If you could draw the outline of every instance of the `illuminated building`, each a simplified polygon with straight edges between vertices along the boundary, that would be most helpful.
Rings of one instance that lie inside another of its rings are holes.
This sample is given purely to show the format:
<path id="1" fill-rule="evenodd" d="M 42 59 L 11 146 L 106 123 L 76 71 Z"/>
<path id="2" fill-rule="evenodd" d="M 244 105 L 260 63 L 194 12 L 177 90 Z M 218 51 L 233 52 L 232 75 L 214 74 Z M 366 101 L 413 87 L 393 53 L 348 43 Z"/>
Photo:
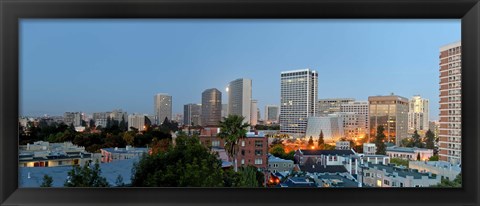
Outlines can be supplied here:
<path id="1" fill-rule="evenodd" d="M 387 96 L 372 96 L 368 98 L 369 102 L 370 133 L 371 137 L 375 137 L 377 132 L 377 126 L 384 126 L 384 133 L 386 137 L 386 141 L 395 143 L 398 147 L 400 144 L 402 139 L 406 138 L 408 136 L 407 132 L 408 116 L 408 107 L 409 103 L 407 98 L 392 94 Z"/>
<path id="2" fill-rule="evenodd" d="M 318 74 L 316 71 L 308 69 L 298 70 L 281 72 L 281 97 L 280 122 L 280 132 L 297 136 L 301 136 L 306 133 L 307 121 L 309 117 L 315 116 L 317 110 L 318 84 Z"/>
<path id="3" fill-rule="evenodd" d="M 267 124 L 278 123 L 279 119 L 279 107 L 276 105 L 266 105 L 265 108 L 265 119 L 264 119 Z"/>
<path id="4" fill-rule="evenodd" d="M 254 126 L 257 125 L 259 116 L 258 115 L 258 100 L 251 100 L 251 110 L 250 121 L 250 125 Z"/>
<path id="5" fill-rule="evenodd" d="M 351 98 L 331 98 L 327 99 L 319 99 L 318 101 L 318 105 L 317 109 L 318 115 L 322 116 L 325 115 L 332 114 L 336 112 L 340 112 L 341 110 L 341 105 L 344 104 L 350 103 L 355 101 L 355 99 Z"/>
<path id="6" fill-rule="evenodd" d="M 428 99 L 420 98 L 422 97 L 418 95 L 414 95 L 409 101 L 408 123 L 408 127 L 409 133 L 413 133 L 416 130 L 421 133 L 422 133 L 426 132 L 429 128 L 429 101 Z"/>
<path id="7" fill-rule="evenodd" d="M 326 116 L 316 117 L 308 117 L 308 121 L 306 133 L 306 137 L 308 138 L 311 136 L 313 140 L 318 141 L 320 133 L 323 132 L 324 139 L 325 143 L 332 143 L 339 140 L 340 138 L 344 137 L 343 118 L 336 114 L 330 114 Z"/>
<path id="8" fill-rule="evenodd" d="M 133 114 L 128 116 L 128 129 L 129 131 L 133 130 L 131 129 L 132 127 L 138 129 L 139 131 L 143 131 L 146 129 L 145 126 L 145 121 L 146 115 L 138 114 Z"/>

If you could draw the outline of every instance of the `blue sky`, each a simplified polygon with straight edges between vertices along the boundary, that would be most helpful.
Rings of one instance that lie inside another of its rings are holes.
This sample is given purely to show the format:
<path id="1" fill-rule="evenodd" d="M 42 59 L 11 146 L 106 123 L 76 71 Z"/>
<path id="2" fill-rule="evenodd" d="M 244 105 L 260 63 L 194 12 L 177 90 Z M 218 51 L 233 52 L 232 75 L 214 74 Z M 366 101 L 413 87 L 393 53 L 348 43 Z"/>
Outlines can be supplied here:
<path id="1" fill-rule="evenodd" d="M 217 88 L 223 93 L 222 102 L 227 103 L 225 88 L 229 81 L 239 78 L 251 78 L 253 82 L 253 98 L 259 100 L 259 107 L 263 116 L 264 104 L 280 104 L 280 72 L 306 68 L 317 70 L 319 74 L 319 98 L 351 97 L 360 100 L 367 100 L 368 96 L 394 93 L 408 98 L 417 94 L 430 99 L 430 119 L 438 119 L 439 72 L 438 64 L 439 47 L 461 39 L 460 20 L 166 20 L 39 20 L 25 19 L 20 21 L 20 76 L 20 104 L 21 115 L 61 115 L 66 111 L 98 112 L 121 108 L 130 113 L 153 113 L 153 96 L 157 93 L 168 93 L 173 96 L 173 113 L 183 113 L 183 105 L 189 103 L 201 103 L 201 92 L 209 88 Z"/>

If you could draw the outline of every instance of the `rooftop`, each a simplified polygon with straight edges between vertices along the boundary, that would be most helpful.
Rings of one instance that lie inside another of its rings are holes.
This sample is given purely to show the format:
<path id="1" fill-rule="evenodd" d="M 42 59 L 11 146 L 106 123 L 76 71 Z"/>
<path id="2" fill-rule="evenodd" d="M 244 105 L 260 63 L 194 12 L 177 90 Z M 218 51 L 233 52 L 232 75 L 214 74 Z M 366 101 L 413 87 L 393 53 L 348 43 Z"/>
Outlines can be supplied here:
<path id="1" fill-rule="evenodd" d="M 362 166 L 364 168 L 383 170 L 390 176 L 399 176 L 405 178 L 408 176 L 414 177 L 412 178 L 417 179 L 422 179 L 422 177 L 427 177 L 432 179 L 436 179 L 436 175 L 427 173 L 421 173 L 416 170 L 412 170 L 407 168 L 402 168 L 395 166 L 391 164 L 387 165 L 377 164 L 371 164 L 369 163 Z"/>
<path id="2" fill-rule="evenodd" d="M 148 148 L 139 148 L 131 147 L 127 146 L 126 148 L 103 148 L 100 150 L 104 150 L 110 153 L 144 153 L 148 152 Z"/>
<path id="3" fill-rule="evenodd" d="M 315 183 L 312 181 L 311 181 L 306 177 L 293 177 L 289 178 L 284 182 L 279 185 L 281 187 L 317 187 Z"/>
<path id="4" fill-rule="evenodd" d="M 343 173 L 348 172 L 346 168 L 342 165 L 321 165 L 320 163 L 316 163 L 312 158 L 308 158 L 304 164 L 299 166 L 301 171 L 307 172 L 310 173 Z"/>
<path id="5" fill-rule="evenodd" d="M 430 151 L 431 149 L 420 148 L 414 147 L 403 147 L 391 146 L 393 147 L 388 147 L 387 146 L 386 151 L 398 152 L 411 153 L 415 153 L 415 151 Z"/>
<path id="6" fill-rule="evenodd" d="M 321 180 L 324 184 L 328 184 L 331 187 L 358 187 L 358 182 L 356 182 L 340 175 L 332 174 L 321 174 L 317 176 L 319 180 Z"/>
<path id="7" fill-rule="evenodd" d="M 277 157 L 270 154 L 269 153 L 268 160 L 269 164 L 270 162 L 274 162 L 289 163 L 293 163 L 293 161 L 292 160 L 288 160 Z"/>
<path id="8" fill-rule="evenodd" d="M 19 187 L 40 187 L 43 181 L 43 176 L 46 174 L 52 177 L 53 181 L 52 186 L 55 187 L 63 187 L 69 172 L 72 168 L 72 166 L 61 166 L 57 167 L 19 167 Z M 110 185 L 114 186 L 118 175 L 122 176 L 125 184 L 130 184 L 133 166 L 134 162 L 138 161 L 138 157 L 133 159 L 129 159 L 116 161 L 109 163 L 100 163 L 101 173 L 102 176 L 105 177 Z"/>
<path id="9" fill-rule="evenodd" d="M 300 152 L 304 155 L 352 155 L 355 153 L 351 150 L 303 150 L 299 149 Z"/>

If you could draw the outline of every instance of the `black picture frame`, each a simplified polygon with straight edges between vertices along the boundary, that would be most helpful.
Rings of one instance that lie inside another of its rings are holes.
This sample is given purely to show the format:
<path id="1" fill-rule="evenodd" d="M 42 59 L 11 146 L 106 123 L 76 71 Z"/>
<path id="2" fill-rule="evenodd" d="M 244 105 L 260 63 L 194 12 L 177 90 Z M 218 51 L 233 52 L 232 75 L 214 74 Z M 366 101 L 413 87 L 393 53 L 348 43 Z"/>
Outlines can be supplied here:
<path id="1" fill-rule="evenodd" d="M 480 5 L 478 0 L 143 0 L 137 1 L 131 0 L 0 0 L 1 25 L 0 78 L 0 201 L 1 205 L 198 205 L 387 205 L 479 205 L 479 137 L 479 101 L 480 16 Z M 250 19 L 281 18 L 337 18 L 341 19 L 358 18 L 374 19 L 378 18 L 395 19 L 461 19 L 462 25 L 462 130 L 463 140 L 462 163 L 463 188 L 458 189 L 414 188 L 388 189 L 384 188 L 340 189 L 277 189 L 201 188 L 33 188 L 18 188 L 18 139 L 19 83 L 19 22 L 20 18 L 246 18 Z"/>

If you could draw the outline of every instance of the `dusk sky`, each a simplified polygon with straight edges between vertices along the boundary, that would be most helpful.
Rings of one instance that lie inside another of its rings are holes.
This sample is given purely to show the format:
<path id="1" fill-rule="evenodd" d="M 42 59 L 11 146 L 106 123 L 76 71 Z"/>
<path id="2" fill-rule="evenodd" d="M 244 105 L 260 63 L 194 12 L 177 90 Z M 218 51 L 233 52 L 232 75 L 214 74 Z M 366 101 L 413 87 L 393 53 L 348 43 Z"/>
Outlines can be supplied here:
<path id="1" fill-rule="evenodd" d="M 216 88 L 222 92 L 222 102 L 227 103 L 226 87 L 229 82 L 238 78 L 252 78 L 252 97 L 258 100 L 262 116 L 265 104 L 280 105 L 280 72 L 308 68 L 319 71 L 318 98 L 354 98 L 358 100 L 367 100 L 369 96 L 395 94 L 409 98 L 417 94 L 430 100 L 430 119 L 438 120 L 439 82 L 439 48 L 444 45 L 461 40 L 460 20 L 20 20 L 20 62 L 20 114 L 29 116 L 60 115 L 67 111 L 100 112 L 122 109 L 129 113 L 142 113 L 153 114 L 153 96 L 157 93 L 167 93 L 173 96 L 173 114 L 183 113 L 183 104 L 201 103 L 201 94 L 205 89 Z"/>

